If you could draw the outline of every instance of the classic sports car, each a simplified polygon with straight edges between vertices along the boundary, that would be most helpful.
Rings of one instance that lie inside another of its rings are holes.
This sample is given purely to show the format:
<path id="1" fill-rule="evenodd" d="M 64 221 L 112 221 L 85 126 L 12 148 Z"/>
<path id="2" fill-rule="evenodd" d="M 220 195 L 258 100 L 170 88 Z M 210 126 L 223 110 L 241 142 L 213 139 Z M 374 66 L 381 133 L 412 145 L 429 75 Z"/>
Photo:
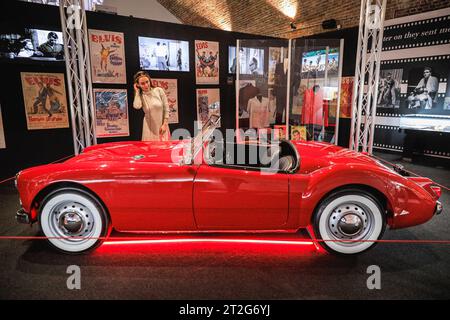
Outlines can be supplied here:
<path id="1" fill-rule="evenodd" d="M 81 253 L 96 248 L 109 234 L 112 228 L 119 232 L 166 233 L 246 232 L 251 233 L 295 233 L 301 228 L 312 226 L 316 237 L 324 248 L 331 252 L 343 254 L 358 254 L 372 247 L 382 236 L 387 224 L 391 228 L 401 228 L 422 224 L 443 210 L 439 200 L 441 189 L 428 178 L 404 176 L 366 155 L 326 143 L 281 141 L 264 145 L 225 143 L 212 139 L 212 133 L 218 123 L 218 119 L 210 119 L 195 139 L 164 142 L 125 142 L 107 143 L 86 148 L 81 154 L 62 163 L 39 166 L 18 172 L 16 183 L 20 196 L 22 208 L 16 215 L 17 220 L 24 223 L 39 222 L 42 231 L 52 246 L 67 253 Z M 252 150 L 262 151 L 270 161 L 249 161 Z"/>

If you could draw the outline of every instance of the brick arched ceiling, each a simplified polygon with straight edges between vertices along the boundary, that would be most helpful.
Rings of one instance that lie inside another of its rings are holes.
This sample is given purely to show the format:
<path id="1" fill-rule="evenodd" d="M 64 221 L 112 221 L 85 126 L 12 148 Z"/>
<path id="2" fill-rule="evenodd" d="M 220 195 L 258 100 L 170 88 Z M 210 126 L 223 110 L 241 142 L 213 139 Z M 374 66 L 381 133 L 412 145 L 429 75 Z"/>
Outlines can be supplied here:
<path id="1" fill-rule="evenodd" d="M 255 34 L 286 38 L 296 38 L 302 36 L 320 33 L 326 31 L 322 27 L 322 20 L 335 19 L 342 28 L 356 27 L 359 23 L 361 0 L 355 0 L 258 0 L 156 0 L 185 24 L 204 27 Z M 442 8 L 450 7 L 450 0 L 387 0 L 386 19 L 394 18 Z M 297 30 L 292 30 L 290 24 L 294 21 L 297 26 Z"/>

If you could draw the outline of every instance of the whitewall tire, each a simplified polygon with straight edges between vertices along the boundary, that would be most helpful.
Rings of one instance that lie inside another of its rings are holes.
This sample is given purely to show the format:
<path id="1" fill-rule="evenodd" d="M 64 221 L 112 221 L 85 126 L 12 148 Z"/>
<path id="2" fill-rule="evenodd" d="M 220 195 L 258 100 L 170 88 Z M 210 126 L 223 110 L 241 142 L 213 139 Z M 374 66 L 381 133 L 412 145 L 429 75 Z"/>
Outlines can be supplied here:
<path id="1" fill-rule="evenodd" d="M 378 200 L 369 193 L 355 189 L 347 189 L 329 195 L 319 206 L 315 213 L 313 224 L 314 230 L 318 239 L 323 240 L 319 242 L 325 249 L 333 253 L 348 255 L 362 253 L 375 245 L 377 240 L 381 238 L 384 232 L 386 225 L 386 219 L 384 210 Z"/>
<path id="2" fill-rule="evenodd" d="M 47 237 L 50 244 L 57 249 L 66 253 L 76 254 L 92 250 L 100 245 L 109 232 L 109 220 L 104 208 L 96 198 L 87 192 L 73 188 L 65 188 L 50 193 L 44 200 L 40 210 L 39 221 L 43 234 Z"/>

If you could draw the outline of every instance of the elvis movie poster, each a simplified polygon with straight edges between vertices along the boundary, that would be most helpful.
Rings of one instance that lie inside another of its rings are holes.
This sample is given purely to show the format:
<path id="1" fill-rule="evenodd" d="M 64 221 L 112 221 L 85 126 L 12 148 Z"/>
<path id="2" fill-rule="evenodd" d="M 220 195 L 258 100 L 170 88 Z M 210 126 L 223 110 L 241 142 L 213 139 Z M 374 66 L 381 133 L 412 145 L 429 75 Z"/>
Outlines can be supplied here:
<path id="1" fill-rule="evenodd" d="M 220 89 L 196 89 L 197 105 L 197 118 L 199 130 L 204 125 L 211 115 L 215 115 L 220 116 Z"/>
<path id="2" fill-rule="evenodd" d="M 96 134 L 97 138 L 126 136 L 129 136 L 128 105 L 127 98 L 127 89 L 93 89 L 96 109 Z"/>
<path id="3" fill-rule="evenodd" d="M 26 117 L 28 130 L 42 129 L 63 128 L 69 127 L 68 118 L 68 108 L 67 104 L 64 78 L 64 74 L 60 73 L 41 73 L 21 72 L 21 77 Z"/>
<path id="4" fill-rule="evenodd" d="M 158 79 L 152 78 L 152 83 L 155 87 L 159 87 L 163 89 L 167 97 L 168 102 L 169 106 L 169 117 L 168 124 L 175 124 L 179 122 L 178 103 L 178 96 L 177 79 Z"/>
<path id="5" fill-rule="evenodd" d="M 124 40 L 124 34 L 119 32 L 115 32 L 89 29 L 89 35 L 90 53 L 92 73 L 92 79 L 94 83 L 105 83 L 126 84 L 126 70 L 125 63 Z"/>
<path id="6" fill-rule="evenodd" d="M 0 149 L 2 149 L 6 148 L 6 146 L 4 132 L 2 116 L 1 104 L 0 106 Z"/>
<path id="7" fill-rule="evenodd" d="M 219 43 L 217 42 L 196 40 L 195 43 L 195 55 L 196 77 L 196 84 L 219 84 Z"/>

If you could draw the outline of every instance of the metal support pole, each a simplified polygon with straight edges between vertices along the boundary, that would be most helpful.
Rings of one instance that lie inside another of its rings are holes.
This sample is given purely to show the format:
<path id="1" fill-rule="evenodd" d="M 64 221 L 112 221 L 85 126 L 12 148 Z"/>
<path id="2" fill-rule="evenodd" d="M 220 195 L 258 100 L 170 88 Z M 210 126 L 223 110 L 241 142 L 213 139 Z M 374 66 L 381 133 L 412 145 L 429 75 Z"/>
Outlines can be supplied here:
<path id="1" fill-rule="evenodd" d="M 83 0 L 62 0 L 60 3 L 60 14 L 64 43 L 64 47 L 66 66 L 66 75 L 67 79 L 73 136 L 75 154 L 79 154 L 85 147 L 96 144 L 95 121 L 95 111 L 92 90 L 92 85 L 91 70 L 87 32 L 86 14 Z"/>
<path id="2" fill-rule="evenodd" d="M 379 71 L 380 71 L 383 30 L 386 4 L 386 0 L 361 0 L 360 24 L 358 38 L 358 47 L 357 52 L 352 107 L 352 116 L 350 138 L 350 149 L 357 151 L 372 153 L 373 138 L 375 126 L 376 109 L 378 94 Z"/>

